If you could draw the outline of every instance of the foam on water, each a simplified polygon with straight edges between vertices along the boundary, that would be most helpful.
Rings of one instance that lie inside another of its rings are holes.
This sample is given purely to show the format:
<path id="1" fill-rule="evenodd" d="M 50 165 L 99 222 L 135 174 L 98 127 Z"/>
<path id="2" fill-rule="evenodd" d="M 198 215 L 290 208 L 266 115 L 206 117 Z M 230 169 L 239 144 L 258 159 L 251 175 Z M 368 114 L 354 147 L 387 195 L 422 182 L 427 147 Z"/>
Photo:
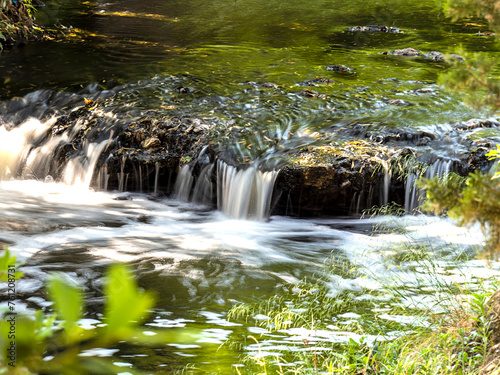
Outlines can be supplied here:
<path id="1" fill-rule="evenodd" d="M 272 216 L 268 222 L 231 219 L 219 211 L 209 211 L 204 207 L 169 199 L 157 200 L 143 194 L 97 192 L 60 183 L 46 183 L 38 181 L 1 181 L 0 186 L 0 241 L 7 243 L 10 249 L 25 259 L 25 277 L 18 284 L 19 297 L 39 295 L 48 271 L 63 271 L 75 282 L 100 288 L 103 265 L 117 261 L 131 263 L 142 278 L 153 277 L 155 285 L 161 289 L 162 297 L 156 310 L 159 317 L 148 324 L 152 327 L 189 327 L 201 320 L 208 326 L 197 340 L 185 344 L 194 345 L 224 342 L 237 326 L 226 321 L 222 313 L 213 311 L 213 306 L 220 306 L 224 312 L 231 303 L 268 291 L 274 291 L 280 285 L 299 284 L 300 279 L 321 275 L 332 296 L 339 296 L 346 291 L 358 294 L 360 303 L 365 299 L 385 305 L 392 298 L 386 287 L 412 291 L 399 303 L 415 309 L 435 304 L 432 292 L 441 284 L 466 283 L 471 286 L 483 277 L 499 277 L 500 265 L 480 260 L 464 262 L 465 267 L 458 269 L 452 260 L 458 255 L 481 243 L 483 239 L 477 229 L 470 230 L 457 227 L 450 221 L 435 217 L 418 216 L 390 217 L 366 219 L 318 219 L 306 220 Z M 288 329 L 265 335 L 258 345 L 249 345 L 246 351 L 277 354 L 282 350 L 304 350 L 303 341 L 306 337 L 311 346 L 323 342 L 344 342 L 364 338 L 368 343 L 396 337 L 403 331 L 388 332 L 383 335 L 359 335 L 348 331 L 347 324 L 361 312 L 353 311 L 336 318 L 336 328 L 320 330 L 304 330 Z M 422 261 L 397 264 L 390 260 L 395 247 L 409 243 L 427 244 L 433 262 Z M 349 263 L 350 267 L 358 269 L 357 274 L 350 276 L 340 273 L 325 272 L 324 263 L 331 258 Z M 408 325 L 414 323 L 387 312 L 382 318 Z M 451 245 L 453 253 L 446 256 L 439 255 L 440 248 Z M 372 226 L 399 229 L 395 232 L 371 230 Z M 186 309 L 196 312 L 196 322 L 192 324 L 193 314 L 184 316 Z M 175 317 L 166 319 L 162 316 L 175 309 Z M 32 298 L 31 303 L 42 306 L 44 302 Z M 185 347 L 182 355 L 190 355 L 190 347 Z"/>

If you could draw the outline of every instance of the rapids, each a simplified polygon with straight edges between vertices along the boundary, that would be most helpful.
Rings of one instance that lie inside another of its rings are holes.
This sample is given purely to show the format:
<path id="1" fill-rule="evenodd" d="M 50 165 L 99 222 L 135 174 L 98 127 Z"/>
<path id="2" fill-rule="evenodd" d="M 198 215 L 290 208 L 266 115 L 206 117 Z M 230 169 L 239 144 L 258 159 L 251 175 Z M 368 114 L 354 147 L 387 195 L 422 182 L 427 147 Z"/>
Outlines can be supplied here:
<path id="1" fill-rule="evenodd" d="M 149 334 L 162 330 L 199 332 L 191 340 L 138 349 L 126 342 L 114 348 L 98 348 L 80 355 L 111 358 L 119 370 L 135 369 L 149 373 L 171 373 L 192 364 L 201 373 L 237 374 L 245 354 L 284 355 L 289 351 L 308 351 L 307 342 L 342 342 L 363 337 L 354 326 L 370 325 L 374 315 L 382 331 L 367 331 L 363 338 L 370 341 L 394 338 L 429 322 L 388 312 L 394 307 L 417 310 L 434 306 L 434 298 L 446 286 L 474 290 L 500 276 L 499 261 L 474 258 L 484 239 L 477 228 L 460 228 L 448 219 L 418 214 L 424 193 L 414 186 L 418 177 L 434 177 L 458 170 L 471 145 L 480 149 L 500 141 L 499 125 L 493 118 L 487 127 L 476 127 L 466 121 L 487 116 L 464 105 L 461 96 L 445 92 L 436 82 L 447 63 L 403 58 L 382 52 L 408 47 L 451 54 L 458 43 L 468 51 L 498 54 L 500 45 L 494 39 L 476 35 L 482 26 L 450 21 L 435 1 L 345 1 L 173 0 L 87 2 L 48 0 L 38 15 L 39 22 L 59 30 L 57 38 L 0 54 L 0 246 L 7 246 L 24 261 L 16 302 L 19 310 L 52 309 L 43 287 L 49 272 L 62 272 L 84 288 L 89 306 L 80 325 L 90 330 L 102 323 L 102 276 L 108 265 L 120 261 L 132 265 L 141 287 L 156 292 L 159 300 L 143 328 Z M 349 201 L 351 217 L 290 217 L 273 215 L 275 186 L 287 156 L 302 155 L 309 147 L 360 140 L 381 143 L 394 141 L 397 148 L 413 147 L 429 168 L 397 178 L 384 158 L 380 184 Z M 247 321 L 227 318 L 227 312 L 238 302 L 255 303 L 276 296 L 292 294 L 304 278 L 322 283 L 332 297 L 353 301 L 342 314 L 328 317 L 319 330 L 291 328 L 274 333 L 258 324 L 267 318 L 257 314 Z M 197 154 L 187 157 L 170 150 L 179 168 L 172 172 L 157 154 L 140 164 L 142 153 L 132 163 L 115 152 L 124 132 L 142 119 L 167 118 L 196 118 L 188 127 L 203 129 L 216 155 L 203 145 Z M 402 186 L 405 216 L 359 217 L 366 202 L 379 206 L 393 202 L 395 184 Z M 370 24 L 391 25 L 405 32 L 396 34 L 352 32 L 347 27 Z M 347 75 L 330 68 L 332 64 L 349 66 Z M 0 308 L 5 307 L 5 285 L 0 285 Z M 87 117 L 79 115 L 95 103 L 100 105 Z M 258 336 L 259 344 L 248 340 L 248 335 Z"/>

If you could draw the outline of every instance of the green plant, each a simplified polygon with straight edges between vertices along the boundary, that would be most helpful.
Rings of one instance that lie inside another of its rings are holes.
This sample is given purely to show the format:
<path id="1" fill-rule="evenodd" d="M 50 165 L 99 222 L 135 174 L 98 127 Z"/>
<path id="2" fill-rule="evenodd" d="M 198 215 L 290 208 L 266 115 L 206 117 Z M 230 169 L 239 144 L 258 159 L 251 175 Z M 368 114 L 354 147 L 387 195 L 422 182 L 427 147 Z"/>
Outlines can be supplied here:
<path id="1" fill-rule="evenodd" d="M 492 255 L 500 253 L 500 185 L 497 179 L 492 179 L 490 175 L 475 171 L 466 178 L 454 175 L 447 179 L 438 178 L 421 180 L 420 186 L 427 189 L 427 200 L 423 207 L 426 210 L 438 213 L 445 211 L 452 218 L 457 219 L 460 225 L 471 225 L 475 223 L 479 223 L 486 234 L 486 249 L 490 251 Z"/>
<path id="2" fill-rule="evenodd" d="M 110 360 L 79 355 L 87 350 L 111 347 L 120 342 L 133 341 L 135 345 L 154 345 L 159 343 L 183 341 L 186 336 L 165 332 L 158 332 L 153 336 L 143 335 L 139 324 L 146 318 L 154 304 L 155 299 L 151 292 L 141 291 L 127 266 L 118 264 L 110 267 L 105 276 L 104 290 L 105 302 L 103 324 L 93 329 L 83 329 L 79 323 L 85 311 L 85 303 L 82 289 L 73 283 L 63 274 L 52 274 L 49 278 L 46 286 L 50 300 L 54 303 L 54 313 L 46 314 L 40 310 L 13 314 L 7 308 L 0 312 L 0 374 L 29 374 L 33 373 L 56 374 L 77 374 L 81 373 L 110 374 L 120 371 Z M 0 278 L 4 279 L 6 275 L 17 281 L 22 274 L 18 272 L 14 278 L 11 270 L 18 267 L 15 257 L 6 248 L 0 258 Z M 9 358 L 9 347 L 13 350 Z"/>
<path id="3" fill-rule="evenodd" d="M 496 111 L 500 104 L 500 81 L 494 77 L 493 72 L 498 63 L 498 59 L 489 56 L 483 53 L 469 53 L 461 48 L 456 52 L 463 57 L 464 60 L 450 59 L 451 68 L 448 72 L 444 73 L 439 76 L 439 83 L 449 90 L 465 94 L 465 101 L 474 108 L 483 109 L 487 107 L 492 111 Z"/>

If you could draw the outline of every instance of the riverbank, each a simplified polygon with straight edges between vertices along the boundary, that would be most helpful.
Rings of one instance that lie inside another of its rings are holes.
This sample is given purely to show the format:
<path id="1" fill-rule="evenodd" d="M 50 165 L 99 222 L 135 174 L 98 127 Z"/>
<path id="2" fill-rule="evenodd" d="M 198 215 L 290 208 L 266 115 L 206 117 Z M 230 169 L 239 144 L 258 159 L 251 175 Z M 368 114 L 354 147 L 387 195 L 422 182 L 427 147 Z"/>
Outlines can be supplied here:
<path id="1" fill-rule="evenodd" d="M 24 45 L 30 42 L 43 40 L 46 36 L 45 31 L 34 22 L 34 15 L 35 9 L 30 0 L 26 1 L 16 0 L 3 0 L 0 4 L 0 51 Z"/>
<path id="2" fill-rule="evenodd" d="M 247 337 L 253 341 L 247 348 L 248 354 L 244 360 L 246 374 L 371 374 L 383 374 L 398 375 L 407 374 L 452 375 L 456 374 L 481 375 L 498 375 L 500 371 L 500 291 L 492 292 L 490 287 L 473 291 L 464 289 L 457 285 L 441 286 L 440 293 L 432 298 L 432 307 L 423 307 L 422 303 L 404 308 L 396 304 L 389 308 L 371 308 L 368 314 L 361 316 L 351 312 L 352 296 L 330 296 L 322 283 L 314 284 L 305 280 L 294 286 L 294 293 L 277 295 L 268 300 L 253 306 L 244 304 L 235 306 L 229 314 L 230 321 L 240 322 L 254 319 L 260 321 L 261 333 Z M 268 342 L 270 337 L 281 332 L 288 332 L 293 335 L 296 345 L 303 344 L 304 350 L 282 351 Z M 327 326 L 334 314 L 340 318 Z M 333 335 L 339 336 L 332 340 Z"/>

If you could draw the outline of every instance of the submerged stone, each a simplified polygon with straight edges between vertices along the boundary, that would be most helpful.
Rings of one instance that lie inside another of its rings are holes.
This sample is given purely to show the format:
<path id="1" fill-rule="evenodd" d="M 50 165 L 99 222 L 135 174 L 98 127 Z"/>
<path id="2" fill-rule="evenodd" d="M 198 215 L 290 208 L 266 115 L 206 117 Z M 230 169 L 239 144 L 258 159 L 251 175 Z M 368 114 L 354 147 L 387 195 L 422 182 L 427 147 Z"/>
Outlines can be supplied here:
<path id="1" fill-rule="evenodd" d="M 444 55 L 443 53 L 436 51 L 432 51 L 425 53 L 419 50 L 410 47 L 391 51 L 385 51 L 381 54 L 388 55 L 400 56 L 413 57 L 418 57 L 423 59 L 435 61 L 440 62 L 445 62 L 447 57 L 453 60 L 463 60 L 462 56 L 455 54 Z"/>
<path id="2" fill-rule="evenodd" d="M 360 26 L 348 27 L 345 31 L 352 32 L 362 32 L 383 33 L 403 33 L 405 32 L 396 27 L 391 26 L 377 25 L 369 25 L 367 26 Z"/>
<path id="3" fill-rule="evenodd" d="M 353 74 L 355 73 L 355 69 L 344 65 L 329 65 L 325 67 L 326 70 L 335 72 L 341 74 Z"/>

